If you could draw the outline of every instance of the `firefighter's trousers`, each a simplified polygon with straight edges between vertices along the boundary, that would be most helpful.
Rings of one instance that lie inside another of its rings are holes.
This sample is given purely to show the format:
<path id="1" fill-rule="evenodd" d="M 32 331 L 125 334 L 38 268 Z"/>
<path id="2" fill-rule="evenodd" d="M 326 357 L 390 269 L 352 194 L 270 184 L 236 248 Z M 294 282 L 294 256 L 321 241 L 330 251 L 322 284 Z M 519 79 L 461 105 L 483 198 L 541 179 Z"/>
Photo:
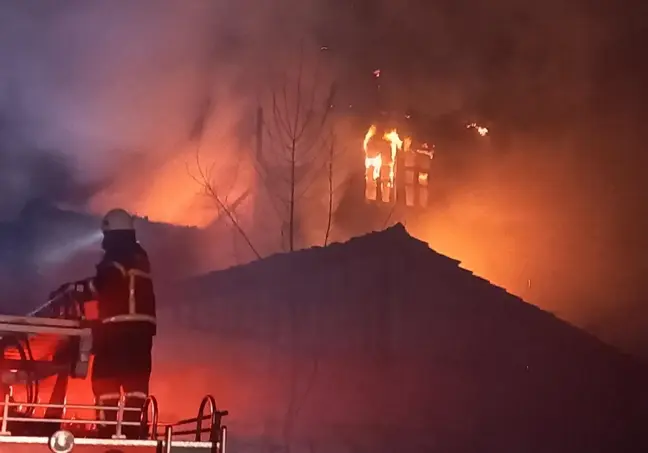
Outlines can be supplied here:
<path id="1" fill-rule="evenodd" d="M 107 410 L 100 410 L 98 416 L 98 433 L 100 437 L 109 437 L 115 434 L 115 425 L 104 425 L 101 421 L 117 421 L 117 411 L 108 409 L 117 407 L 122 393 L 125 398 L 125 406 L 141 409 L 149 393 L 149 382 L 152 366 L 151 354 L 152 350 L 152 336 L 144 331 L 116 326 L 103 329 L 99 336 L 99 340 L 94 349 L 95 354 L 92 370 L 92 389 L 98 406 L 105 406 Z M 141 438 L 147 434 L 137 426 L 122 426 L 122 434 L 131 439 Z M 141 411 L 124 411 L 122 420 L 126 422 L 140 422 Z"/>

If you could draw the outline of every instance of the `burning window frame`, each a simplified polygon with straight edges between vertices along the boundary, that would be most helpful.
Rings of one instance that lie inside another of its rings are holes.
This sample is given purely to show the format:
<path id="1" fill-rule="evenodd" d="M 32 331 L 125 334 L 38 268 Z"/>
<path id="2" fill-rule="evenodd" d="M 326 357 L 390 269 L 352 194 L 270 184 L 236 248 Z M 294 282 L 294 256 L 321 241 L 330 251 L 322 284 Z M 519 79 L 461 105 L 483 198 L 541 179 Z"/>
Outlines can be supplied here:
<path id="1" fill-rule="evenodd" d="M 423 143 L 420 147 L 412 147 L 412 137 L 401 138 L 396 128 L 387 129 L 380 137 L 381 142 L 389 144 L 389 154 L 385 149 L 376 151 L 369 146 L 372 141 L 378 138 L 378 129 L 376 125 L 371 125 L 365 135 L 363 142 L 363 148 L 365 159 L 365 185 L 364 198 L 366 202 L 392 205 L 399 204 L 409 207 L 427 207 L 429 199 L 431 162 L 434 155 L 434 149 Z"/>

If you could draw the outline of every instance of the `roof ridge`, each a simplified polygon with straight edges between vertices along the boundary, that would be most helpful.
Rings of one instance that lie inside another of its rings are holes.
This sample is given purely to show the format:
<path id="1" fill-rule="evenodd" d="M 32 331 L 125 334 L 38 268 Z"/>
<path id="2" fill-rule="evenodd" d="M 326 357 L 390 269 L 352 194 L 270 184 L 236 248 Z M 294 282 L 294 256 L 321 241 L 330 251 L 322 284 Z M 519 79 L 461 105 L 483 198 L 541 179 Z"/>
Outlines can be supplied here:
<path id="1" fill-rule="evenodd" d="M 201 279 L 218 274 L 245 271 L 256 268 L 270 261 L 287 260 L 298 259 L 295 257 L 313 256 L 317 253 L 336 251 L 343 246 L 355 246 L 364 245 L 369 241 L 373 241 L 377 237 L 386 237 L 390 234 L 392 238 L 411 241 L 412 244 L 422 245 L 432 251 L 428 244 L 410 235 L 406 228 L 402 223 L 399 222 L 382 230 L 374 230 L 358 236 L 351 237 L 344 241 L 338 241 L 330 243 L 325 246 L 315 245 L 305 248 L 292 251 L 280 251 L 259 259 L 242 264 L 230 266 L 226 268 L 211 271 L 194 278 Z M 439 254 L 435 250 L 434 253 Z"/>

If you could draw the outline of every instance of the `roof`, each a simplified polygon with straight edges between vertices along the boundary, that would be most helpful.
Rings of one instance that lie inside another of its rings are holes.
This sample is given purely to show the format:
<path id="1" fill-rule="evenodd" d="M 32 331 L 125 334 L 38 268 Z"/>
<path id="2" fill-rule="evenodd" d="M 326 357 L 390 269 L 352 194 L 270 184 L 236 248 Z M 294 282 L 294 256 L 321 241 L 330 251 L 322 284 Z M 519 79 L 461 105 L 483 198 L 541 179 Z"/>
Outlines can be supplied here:
<path id="1" fill-rule="evenodd" d="M 233 298 L 239 307 L 246 306 L 252 310 L 263 310 L 263 303 L 286 308 L 292 299 L 316 313 L 330 310 L 372 313 L 391 303 L 383 299 L 395 299 L 398 306 L 388 309 L 402 311 L 401 318 L 427 319 L 430 326 L 441 328 L 440 320 L 455 327 L 463 340 L 473 335 L 472 341 L 478 344 L 480 335 L 490 335 L 489 341 L 508 350 L 514 341 L 517 348 L 526 348 L 544 356 L 543 361 L 562 356 L 567 362 L 573 353 L 583 360 L 585 355 L 632 367 L 637 365 L 631 358 L 586 332 L 531 304 L 461 267 L 461 262 L 437 252 L 426 243 L 411 236 L 401 223 L 388 228 L 324 247 L 315 247 L 290 253 L 282 253 L 244 265 L 216 271 L 186 281 L 179 289 L 188 307 L 209 305 L 219 318 L 227 318 Z M 370 298 L 358 296 L 367 291 L 375 291 Z M 376 285 L 384 287 L 375 292 Z"/>
<path id="2" fill-rule="evenodd" d="M 286 386 L 295 367 L 299 369 L 301 385 L 307 386 L 308 369 L 317 370 L 299 417 L 299 434 L 305 438 L 359 432 L 362 426 L 383 426 L 402 450 L 425 445 L 424 451 L 481 451 L 528 450 L 566 452 L 589 451 L 626 451 L 638 438 L 647 407 L 639 396 L 643 377 L 635 361 L 583 331 L 534 306 L 460 267 L 461 262 L 443 255 L 413 237 L 400 225 L 331 245 L 275 255 L 265 259 L 190 279 L 159 305 L 160 332 L 175 332 L 169 342 L 181 342 L 183 328 L 197 335 L 180 349 L 192 352 L 201 366 L 213 367 L 212 377 L 236 421 L 263 430 L 268 418 L 284 416 Z M 382 445 L 376 433 L 372 442 Z M 231 425 L 234 433 L 243 425 Z M 253 398 L 253 408 L 245 406 Z"/>

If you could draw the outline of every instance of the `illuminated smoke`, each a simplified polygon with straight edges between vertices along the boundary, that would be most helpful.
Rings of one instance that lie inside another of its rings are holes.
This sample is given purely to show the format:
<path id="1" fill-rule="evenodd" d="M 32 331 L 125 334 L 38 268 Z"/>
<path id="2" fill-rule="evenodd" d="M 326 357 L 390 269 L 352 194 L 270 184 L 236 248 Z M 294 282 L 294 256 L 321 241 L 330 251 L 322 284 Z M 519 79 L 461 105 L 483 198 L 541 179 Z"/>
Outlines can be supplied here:
<path id="1" fill-rule="evenodd" d="M 53 149 L 72 158 L 80 179 L 111 181 L 98 196 L 90 196 L 94 210 L 101 211 L 119 205 L 155 220 L 205 225 L 218 215 L 187 173 L 197 147 L 187 144 L 197 122 L 205 127 L 201 151 L 208 165 L 216 161 L 215 176 L 224 191 L 236 184 L 235 193 L 253 187 L 250 204 L 265 204 L 253 171 L 235 171 L 240 157 L 250 146 L 253 115 L 271 68 L 290 60 L 291 47 L 284 45 L 302 38 L 319 49 L 325 47 L 332 65 L 344 64 L 341 82 L 366 74 L 365 78 L 343 87 L 347 94 L 358 95 L 350 104 L 366 107 L 375 100 L 376 78 L 380 81 L 381 109 L 417 110 L 432 118 L 474 107 L 484 112 L 461 119 L 486 118 L 489 130 L 483 144 L 504 136 L 510 143 L 505 160 L 491 155 L 488 162 L 461 161 L 459 166 L 471 167 L 464 175 L 444 174 L 434 182 L 441 184 L 447 203 L 439 208 L 427 234 L 431 244 L 499 283 L 514 279 L 545 307 L 575 319 L 618 312 L 622 292 L 644 300 L 640 274 L 625 263 L 640 259 L 646 224 L 627 218 L 626 211 L 644 212 L 646 204 L 632 181 L 648 166 L 633 164 L 628 150 L 641 148 L 639 110 L 645 83 L 624 83 L 622 72 L 638 74 L 609 61 L 625 54 L 613 50 L 616 41 L 639 42 L 631 28 L 612 24 L 607 13 L 583 3 L 498 1 L 466 8 L 443 8 L 439 2 L 350 2 L 219 0 L 212 2 L 145 0 L 134 2 L 70 2 L 52 7 L 29 1 L 0 3 L 0 114 L 9 120 L 12 131 L 27 142 L 21 157 L 36 149 Z M 33 181 L 45 181 L 26 172 L 18 178 L 2 161 L 2 214 L 19 209 Z M 599 90 L 597 85 L 610 70 L 619 73 L 613 89 Z M 625 119 L 621 112 L 634 103 L 637 112 Z M 198 121 L 210 99 L 211 109 L 204 122 Z M 273 242 L 279 234 L 263 232 Z M 605 114 L 593 111 L 604 105 Z"/>
<path id="2" fill-rule="evenodd" d="M 53 265 L 62 263 L 69 260 L 74 254 L 84 249 L 97 244 L 101 241 L 103 236 L 102 231 L 98 230 L 79 237 L 76 237 L 62 244 L 53 247 L 43 252 L 39 260 L 44 264 Z"/>

